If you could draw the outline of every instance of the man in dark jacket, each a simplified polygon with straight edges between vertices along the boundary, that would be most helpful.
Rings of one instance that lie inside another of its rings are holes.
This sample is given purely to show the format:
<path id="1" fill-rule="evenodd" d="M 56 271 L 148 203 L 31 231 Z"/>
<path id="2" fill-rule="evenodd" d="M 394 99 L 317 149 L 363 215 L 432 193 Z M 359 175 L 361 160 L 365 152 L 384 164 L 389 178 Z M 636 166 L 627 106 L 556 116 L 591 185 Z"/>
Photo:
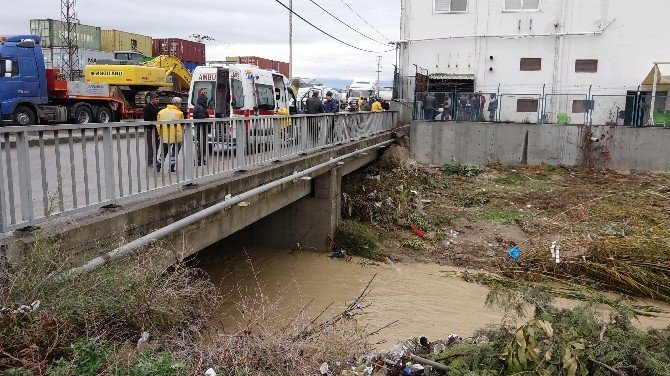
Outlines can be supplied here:
<path id="1" fill-rule="evenodd" d="M 320 123 L 319 118 L 315 117 L 307 117 L 307 121 L 308 133 L 310 137 L 311 147 L 317 146 L 320 132 Z M 306 114 L 318 114 L 323 113 L 324 107 L 322 101 L 318 97 L 318 91 L 313 91 L 312 97 L 308 98 L 306 105 L 307 109 Z"/>
<path id="2" fill-rule="evenodd" d="M 339 110 L 339 105 L 338 101 L 334 100 L 332 92 L 328 91 L 326 94 L 326 99 L 323 104 L 323 112 L 326 113 L 337 113 Z"/>
<path id="3" fill-rule="evenodd" d="M 207 139 L 210 128 L 210 123 L 199 122 L 194 124 L 196 132 L 197 148 L 196 147 L 197 159 L 197 165 L 200 166 L 207 163 L 205 156 L 206 151 Z M 198 98 L 195 106 L 193 110 L 192 119 L 197 120 L 210 118 L 207 110 L 208 102 L 208 96 L 203 92 Z"/>
<path id="4" fill-rule="evenodd" d="M 436 97 L 432 93 L 428 93 L 424 99 L 423 107 L 424 111 L 424 120 L 429 121 L 434 121 L 436 116 L 435 113 L 437 101 Z"/>
<path id="5" fill-rule="evenodd" d="M 147 163 L 148 167 L 152 167 L 157 157 L 158 147 L 160 140 L 157 132 L 155 126 L 147 125 L 145 129 L 147 157 Z M 148 121 L 153 122 L 157 121 L 159 109 L 158 104 L 159 102 L 157 93 L 150 93 L 147 97 L 147 103 L 144 108 L 143 112 L 144 118 L 143 116 L 144 121 Z"/>
<path id="6" fill-rule="evenodd" d="M 318 97 L 318 92 L 314 91 L 312 95 L 307 101 L 307 109 L 306 113 L 309 114 L 316 114 L 323 113 L 324 111 L 324 107 L 322 102 Z"/>
<path id="7" fill-rule="evenodd" d="M 333 99 L 333 95 L 331 91 L 326 92 L 326 99 L 323 105 L 323 112 L 330 114 L 335 114 L 339 112 L 339 102 Z M 329 127 L 327 135 L 327 142 L 330 143 L 334 142 L 336 137 L 335 121 L 335 117 L 331 117 L 333 118 L 329 120 Z"/>

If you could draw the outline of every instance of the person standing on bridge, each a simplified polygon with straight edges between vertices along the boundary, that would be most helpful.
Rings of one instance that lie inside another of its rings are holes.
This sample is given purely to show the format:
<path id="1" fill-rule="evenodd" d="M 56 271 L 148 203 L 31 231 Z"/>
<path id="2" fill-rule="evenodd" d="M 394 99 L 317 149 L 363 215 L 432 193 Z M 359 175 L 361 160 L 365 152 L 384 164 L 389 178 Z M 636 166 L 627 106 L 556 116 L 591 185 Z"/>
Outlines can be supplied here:
<path id="1" fill-rule="evenodd" d="M 160 134 L 162 145 L 162 155 L 157 162 L 156 169 L 160 173 L 162 163 L 170 151 L 170 158 L 171 172 L 175 172 L 177 164 L 177 157 L 181 149 L 183 138 L 181 122 L 171 124 L 160 124 L 156 125 L 157 130 Z M 172 103 L 158 113 L 158 121 L 163 122 L 163 121 L 184 120 L 184 115 L 180 108 L 182 101 L 180 97 L 173 97 Z"/>
<path id="2" fill-rule="evenodd" d="M 333 98 L 333 94 L 330 90 L 326 94 L 326 98 L 323 104 L 323 112 L 329 114 L 337 114 L 339 111 L 339 102 Z M 334 141 L 335 137 L 335 116 L 333 116 L 332 119 L 327 120 L 330 126 L 328 130 L 327 139 L 329 143 Z"/>
<path id="3" fill-rule="evenodd" d="M 319 93 L 315 90 L 312 95 L 307 101 L 307 109 L 306 113 L 309 115 L 313 115 L 320 114 L 324 112 L 324 106 L 323 102 L 319 98 Z M 317 117 L 307 117 L 308 133 L 309 133 L 312 146 L 317 146 L 320 130 L 319 124 L 321 120 Z"/>
<path id="4" fill-rule="evenodd" d="M 145 129 L 146 140 L 147 162 L 147 167 L 153 167 L 154 162 L 157 158 L 157 154 L 159 146 L 160 138 L 153 125 L 149 124 Z M 159 102 L 158 95 L 152 92 L 147 95 L 147 103 L 143 111 L 143 121 L 153 122 L 157 121 L 159 110 L 158 106 Z"/>
<path id="5" fill-rule="evenodd" d="M 197 165 L 200 166 L 207 163 L 205 156 L 205 152 L 207 149 L 206 145 L 211 123 L 200 122 L 195 124 L 194 124 L 196 132 L 197 146 L 196 150 L 197 156 Z M 206 119 L 210 118 L 207 109 L 208 103 L 209 101 L 206 93 L 203 92 L 197 99 L 197 103 L 193 110 L 192 118 L 195 120 Z"/>

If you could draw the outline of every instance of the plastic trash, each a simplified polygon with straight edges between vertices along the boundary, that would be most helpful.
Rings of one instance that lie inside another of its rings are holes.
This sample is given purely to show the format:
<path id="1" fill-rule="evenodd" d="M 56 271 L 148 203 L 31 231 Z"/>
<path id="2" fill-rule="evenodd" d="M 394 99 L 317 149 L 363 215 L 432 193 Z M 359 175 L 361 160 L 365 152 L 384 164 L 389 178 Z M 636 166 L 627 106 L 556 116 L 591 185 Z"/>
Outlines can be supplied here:
<path id="1" fill-rule="evenodd" d="M 217 375 L 213 368 L 209 368 L 205 373 L 205 376 L 215 376 Z"/>
<path id="2" fill-rule="evenodd" d="M 520 248 L 515 246 L 516 247 L 511 248 L 508 252 L 509 257 L 515 260 L 515 261 L 519 261 L 518 260 L 522 251 Z"/>
<path id="3" fill-rule="evenodd" d="M 137 348 L 139 348 L 143 346 L 149 340 L 150 334 L 147 332 L 143 332 L 140 338 L 138 339 L 137 344 Z"/>
<path id="4" fill-rule="evenodd" d="M 331 258 L 337 258 L 341 259 L 346 257 L 346 252 L 342 249 L 336 249 L 338 250 L 334 250 L 331 255 Z"/>
<path id="5" fill-rule="evenodd" d="M 327 363 L 322 363 L 319 369 L 321 375 L 327 375 L 329 370 L 329 367 Z"/>
<path id="6" fill-rule="evenodd" d="M 413 224 L 411 224 L 410 227 L 412 228 L 414 235 L 415 235 L 422 238 L 425 236 L 425 232 L 421 231 L 417 225 Z"/>

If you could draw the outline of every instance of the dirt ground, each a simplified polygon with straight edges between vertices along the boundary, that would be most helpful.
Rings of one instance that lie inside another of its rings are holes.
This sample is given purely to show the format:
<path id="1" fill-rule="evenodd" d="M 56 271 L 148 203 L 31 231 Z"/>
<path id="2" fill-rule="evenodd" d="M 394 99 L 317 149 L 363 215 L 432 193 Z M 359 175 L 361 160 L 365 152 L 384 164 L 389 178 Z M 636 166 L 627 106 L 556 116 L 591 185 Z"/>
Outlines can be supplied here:
<path id="1" fill-rule="evenodd" d="M 481 167 L 457 165 L 437 166 L 420 166 L 410 160 L 408 149 L 402 144 L 392 147 L 378 163 L 346 177 L 344 183 L 343 216 L 370 224 L 384 236 L 381 249 L 391 260 L 403 262 L 431 262 L 479 270 L 498 271 L 510 265 L 509 249 L 515 246 L 522 248 L 522 255 L 534 254 L 549 260 L 551 244 L 556 241 L 561 247 L 562 257 L 567 259 L 581 257 L 593 246 L 613 237 L 629 241 L 632 236 L 645 234 L 653 229 L 670 229 L 670 173 L 618 172 L 577 167 L 531 166 L 495 166 Z M 665 233 L 656 240 L 663 242 L 669 241 Z M 670 241 L 664 248 L 670 248 Z"/>

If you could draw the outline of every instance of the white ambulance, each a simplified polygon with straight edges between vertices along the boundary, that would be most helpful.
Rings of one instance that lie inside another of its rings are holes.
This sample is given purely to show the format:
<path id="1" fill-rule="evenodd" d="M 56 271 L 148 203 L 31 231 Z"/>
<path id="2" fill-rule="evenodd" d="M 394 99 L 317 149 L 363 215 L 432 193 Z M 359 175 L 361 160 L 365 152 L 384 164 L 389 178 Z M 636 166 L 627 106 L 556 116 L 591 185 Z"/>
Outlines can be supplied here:
<path id="1" fill-rule="evenodd" d="M 188 111 L 190 119 L 199 97 L 204 93 L 208 99 L 207 110 L 211 117 L 220 118 L 249 117 L 253 116 L 276 115 L 280 108 L 288 109 L 291 114 L 296 113 L 295 104 L 295 96 L 286 77 L 279 73 L 263 70 L 255 66 L 244 64 L 233 64 L 229 65 L 213 65 L 196 67 L 192 75 L 192 79 L 188 102 Z M 234 146 L 236 139 L 234 130 L 217 131 L 215 126 L 210 135 L 209 146 L 210 150 L 225 146 Z M 252 136 L 270 136 L 258 134 L 259 130 L 248 129 L 249 141 L 253 142 Z"/>

